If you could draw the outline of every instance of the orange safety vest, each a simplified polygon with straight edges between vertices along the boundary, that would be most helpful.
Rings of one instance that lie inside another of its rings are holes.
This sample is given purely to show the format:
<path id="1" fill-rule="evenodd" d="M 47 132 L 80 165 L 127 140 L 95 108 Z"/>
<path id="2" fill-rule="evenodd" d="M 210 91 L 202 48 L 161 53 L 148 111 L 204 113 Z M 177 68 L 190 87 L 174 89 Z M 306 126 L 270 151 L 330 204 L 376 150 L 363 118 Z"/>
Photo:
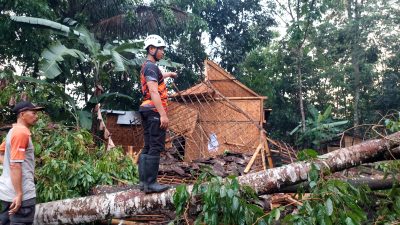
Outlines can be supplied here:
<path id="1" fill-rule="evenodd" d="M 140 74 L 141 83 L 143 99 L 141 106 L 140 104 L 140 109 L 147 108 L 151 109 L 157 112 L 157 110 L 155 107 L 154 103 L 151 99 L 151 97 L 149 89 L 147 85 L 147 83 L 144 72 L 145 67 L 148 63 L 152 63 L 151 61 L 147 60 L 142 66 Z M 167 102 L 168 98 L 166 85 L 163 78 L 162 74 L 158 67 L 157 66 L 158 72 L 157 70 L 158 76 L 158 92 L 160 95 L 161 101 L 165 111 L 167 111 Z"/>

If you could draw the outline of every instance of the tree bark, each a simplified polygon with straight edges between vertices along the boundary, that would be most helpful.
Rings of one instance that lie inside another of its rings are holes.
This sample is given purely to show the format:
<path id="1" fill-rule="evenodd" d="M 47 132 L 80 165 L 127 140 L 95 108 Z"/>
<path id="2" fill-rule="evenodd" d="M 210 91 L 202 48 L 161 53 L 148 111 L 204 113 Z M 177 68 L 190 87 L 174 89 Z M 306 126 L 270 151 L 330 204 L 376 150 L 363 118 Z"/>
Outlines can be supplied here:
<path id="1" fill-rule="evenodd" d="M 350 178 L 348 179 L 336 178 L 337 180 L 341 180 L 350 184 L 355 187 L 359 187 L 364 185 L 368 186 L 371 190 L 384 190 L 393 188 L 395 184 L 396 179 L 395 179 L 391 177 L 386 178 L 386 179 L 382 177 L 378 178 L 363 178 L 357 177 L 359 178 Z M 305 192 L 309 192 L 310 190 L 309 186 L 305 183 L 301 183 L 301 184 L 294 185 L 283 188 L 278 191 L 281 193 L 296 193 L 298 189 L 302 186 Z"/>
<path id="2" fill-rule="evenodd" d="M 360 42 L 360 31 L 361 33 L 359 22 L 361 17 L 359 8 L 361 7 L 357 1 L 349 1 L 349 5 L 347 9 L 348 11 L 349 23 L 351 23 L 353 27 L 352 31 L 353 33 L 353 38 L 351 42 L 351 62 L 354 72 L 354 102 L 353 106 L 354 110 L 353 115 L 354 123 L 354 131 L 356 135 L 360 135 L 360 131 L 359 127 L 360 121 L 360 111 L 359 107 L 361 87 L 361 76 L 360 65 L 361 61 L 360 59 L 361 55 L 360 51 L 361 47 Z"/>
<path id="3" fill-rule="evenodd" d="M 306 129 L 304 104 L 303 98 L 304 98 L 302 83 L 302 72 L 301 68 L 302 56 L 302 50 L 303 52 L 302 46 L 299 46 L 299 48 L 297 50 L 296 66 L 298 79 L 299 91 L 299 102 L 301 117 L 302 132 L 304 133 Z"/>
<path id="4" fill-rule="evenodd" d="M 173 210 L 173 205 L 171 201 L 175 188 L 162 193 L 145 195 L 135 190 L 131 190 L 108 194 L 56 201 L 47 203 L 39 204 L 36 207 L 35 224 L 56 224 L 65 223 L 72 224 L 90 222 L 112 218 L 121 218 L 143 214 L 153 214 L 165 210 Z M 288 165 L 242 176 L 238 178 L 240 184 L 250 186 L 260 195 L 277 192 L 282 188 L 302 182 L 307 180 L 308 173 L 310 170 L 312 163 L 319 166 L 325 172 L 335 172 L 359 165 L 368 162 L 372 162 L 383 157 L 388 150 L 399 145 L 400 139 L 400 131 L 381 139 L 371 140 L 354 146 L 337 150 L 321 156 L 319 160 L 292 163 Z M 192 191 L 192 186 L 188 186 L 188 191 Z"/>

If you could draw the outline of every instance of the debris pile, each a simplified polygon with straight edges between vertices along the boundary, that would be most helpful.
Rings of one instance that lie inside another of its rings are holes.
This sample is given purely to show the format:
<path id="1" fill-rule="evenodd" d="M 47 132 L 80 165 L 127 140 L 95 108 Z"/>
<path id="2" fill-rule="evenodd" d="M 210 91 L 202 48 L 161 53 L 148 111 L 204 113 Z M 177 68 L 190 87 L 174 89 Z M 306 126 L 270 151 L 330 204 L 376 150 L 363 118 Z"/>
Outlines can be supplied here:
<path id="1" fill-rule="evenodd" d="M 160 165 L 158 180 L 162 183 L 171 184 L 194 183 L 198 174 L 202 173 L 202 168 L 209 168 L 216 176 L 226 177 L 230 175 L 240 176 L 245 174 L 244 171 L 252 156 L 251 154 L 235 153 L 228 152 L 222 155 L 216 156 L 212 158 L 198 159 L 191 162 L 186 162 L 182 161 L 181 157 L 177 151 L 169 150 L 162 154 Z M 260 157 L 252 165 L 250 173 L 263 170 L 262 161 Z"/>

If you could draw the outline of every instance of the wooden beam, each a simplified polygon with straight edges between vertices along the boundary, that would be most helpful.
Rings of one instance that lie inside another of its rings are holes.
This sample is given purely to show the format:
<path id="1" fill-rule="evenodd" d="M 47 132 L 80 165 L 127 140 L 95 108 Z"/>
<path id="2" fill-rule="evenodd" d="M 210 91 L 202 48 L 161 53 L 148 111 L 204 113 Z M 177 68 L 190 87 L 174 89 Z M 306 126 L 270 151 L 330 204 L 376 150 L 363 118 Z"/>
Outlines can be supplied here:
<path id="1" fill-rule="evenodd" d="M 253 164 L 256 158 L 262 147 L 262 143 L 260 143 L 257 147 L 252 157 L 246 167 L 244 171 L 244 173 L 248 173 L 250 171 L 251 167 Z"/>
<path id="2" fill-rule="evenodd" d="M 261 97 L 226 97 L 227 99 L 234 100 L 256 100 L 263 99 L 267 99 L 267 97 L 263 96 L 259 96 Z M 221 98 L 216 97 L 215 100 L 223 100 L 225 99 Z"/>
<path id="3" fill-rule="evenodd" d="M 274 168 L 272 157 L 271 152 L 269 148 L 268 141 L 266 140 L 264 144 L 265 144 L 265 146 L 264 150 L 265 150 L 267 155 L 269 168 Z"/>

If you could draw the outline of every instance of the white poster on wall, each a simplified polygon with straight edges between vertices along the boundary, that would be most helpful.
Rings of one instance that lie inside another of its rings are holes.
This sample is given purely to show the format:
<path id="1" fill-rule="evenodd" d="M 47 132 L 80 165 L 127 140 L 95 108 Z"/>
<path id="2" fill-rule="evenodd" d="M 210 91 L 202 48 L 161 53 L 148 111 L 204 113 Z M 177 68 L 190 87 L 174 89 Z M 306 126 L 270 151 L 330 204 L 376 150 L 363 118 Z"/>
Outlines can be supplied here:
<path id="1" fill-rule="evenodd" d="M 214 152 L 218 151 L 219 143 L 217 139 L 217 135 L 215 133 L 211 133 L 209 137 L 208 146 L 208 151 L 210 152 Z"/>

